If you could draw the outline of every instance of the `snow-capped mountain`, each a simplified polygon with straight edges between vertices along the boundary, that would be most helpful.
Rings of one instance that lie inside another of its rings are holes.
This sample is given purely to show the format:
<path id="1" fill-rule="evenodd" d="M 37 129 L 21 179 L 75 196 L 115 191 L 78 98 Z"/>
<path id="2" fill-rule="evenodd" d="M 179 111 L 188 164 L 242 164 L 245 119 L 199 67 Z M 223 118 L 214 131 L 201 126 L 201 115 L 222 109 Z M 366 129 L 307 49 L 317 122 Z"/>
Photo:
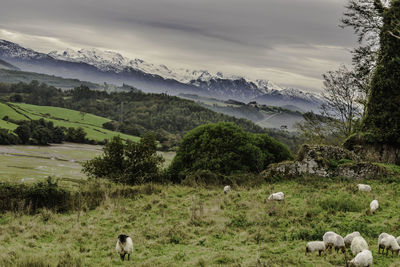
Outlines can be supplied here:
<path id="1" fill-rule="evenodd" d="M 219 98 L 224 100 L 231 99 L 245 102 L 254 101 L 264 104 L 279 106 L 285 106 L 289 105 L 296 106 L 303 110 L 312 110 L 317 111 L 322 101 L 319 96 L 294 89 L 281 88 L 270 81 L 262 79 L 253 80 L 238 76 L 226 76 L 220 72 L 214 73 L 204 70 L 172 69 L 164 65 L 157 65 L 138 59 L 130 59 L 116 52 L 96 49 L 82 49 L 77 51 L 70 49 L 60 52 L 54 51 L 48 54 L 41 53 L 22 47 L 17 44 L 0 39 L 0 59 L 3 59 L 24 71 L 28 71 L 60 76 L 67 78 L 75 78 L 97 83 L 112 83 L 117 85 L 128 84 L 146 92 L 165 93 L 176 95 L 183 93 L 195 94 L 203 96 Z"/>

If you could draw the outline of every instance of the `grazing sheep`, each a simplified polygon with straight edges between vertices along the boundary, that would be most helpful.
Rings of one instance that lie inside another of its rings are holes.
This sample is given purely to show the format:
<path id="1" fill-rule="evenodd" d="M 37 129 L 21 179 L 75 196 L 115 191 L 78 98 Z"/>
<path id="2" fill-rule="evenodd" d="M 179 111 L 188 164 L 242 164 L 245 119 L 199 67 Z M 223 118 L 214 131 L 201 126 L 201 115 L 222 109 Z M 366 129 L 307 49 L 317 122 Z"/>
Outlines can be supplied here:
<path id="1" fill-rule="evenodd" d="M 279 193 L 274 193 L 269 196 L 268 199 L 269 200 L 275 200 L 280 201 L 284 200 L 284 193 L 282 192 L 277 192 Z"/>
<path id="2" fill-rule="evenodd" d="M 336 237 L 336 239 L 334 243 L 334 247 L 336 252 L 338 252 L 340 249 L 344 254 L 346 251 L 345 245 L 343 237 L 337 234 Z"/>
<path id="3" fill-rule="evenodd" d="M 354 256 L 356 256 L 356 255 L 364 250 L 368 250 L 369 249 L 368 245 L 366 241 L 363 237 L 359 236 L 358 236 L 354 238 L 351 244 L 351 250 Z"/>
<path id="4" fill-rule="evenodd" d="M 325 243 L 326 249 L 332 250 L 331 249 L 333 248 L 336 241 L 336 238 L 337 234 L 333 232 L 329 231 L 330 232 L 326 232 L 323 236 L 323 242 Z"/>
<path id="5" fill-rule="evenodd" d="M 400 245 L 400 236 L 396 238 L 397 243 Z"/>
<path id="6" fill-rule="evenodd" d="M 345 236 L 344 238 L 344 242 L 346 246 L 346 247 L 350 247 L 351 245 L 352 240 L 356 237 L 359 236 L 361 236 L 359 232 L 355 231 L 357 232 L 354 232 Z"/>
<path id="7" fill-rule="evenodd" d="M 118 237 L 118 239 L 116 245 L 116 252 L 119 253 L 122 260 L 123 261 L 124 261 L 125 255 L 128 254 L 128 260 L 130 260 L 130 255 L 133 251 L 133 244 L 132 240 L 129 236 L 122 234 L 121 233 Z"/>
<path id="8" fill-rule="evenodd" d="M 364 192 L 369 192 L 371 191 L 371 187 L 369 185 L 363 184 L 357 184 L 358 190 Z"/>
<path id="9" fill-rule="evenodd" d="M 308 242 L 306 246 L 306 254 L 310 252 L 318 251 L 320 257 L 321 255 L 321 253 L 326 249 L 325 244 L 323 241 L 310 241 L 312 242 Z"/>
<path id="10" fill-rule="evenodd" d="M 380 254 L 380 249 L 383 249 L 382 253 L 383 255 L 385 248 L 386 250 L 386 255 L 388 255 L 388 251 L 391 250 L 392 254 L 392 256 L 395 251 L 399 256 L 400 252 L 400 247 L 395 238 L 394 237 L 394 236 L 386 234 L 387 233 L 383 233 L 379 236 L 378 241 L 378 254 Z M 382 239 L 381 237 L 382 235 Z"/>
<path id="11" fill-rule="evenodd" d="M 352 267 L 368 267 L 372 266 L 373 258 L 371 251 L 364 249 L 364 250 L 356 255 L 350 262 L 349 266 Z"/>
<path id="12" fill-rule="evenodd" d="M 370 203 L 370 209 L 371 213 L 375 213 L 375 212 L 379 207 L 378 199 L 377 201 L 376 199 L 374 200 Z"/>
<path id="13" fill-rule="evenodd" d="M 227 194 L 231 191 L 231 186 L 227 185 L 224 187 L 224 193 Z"/>

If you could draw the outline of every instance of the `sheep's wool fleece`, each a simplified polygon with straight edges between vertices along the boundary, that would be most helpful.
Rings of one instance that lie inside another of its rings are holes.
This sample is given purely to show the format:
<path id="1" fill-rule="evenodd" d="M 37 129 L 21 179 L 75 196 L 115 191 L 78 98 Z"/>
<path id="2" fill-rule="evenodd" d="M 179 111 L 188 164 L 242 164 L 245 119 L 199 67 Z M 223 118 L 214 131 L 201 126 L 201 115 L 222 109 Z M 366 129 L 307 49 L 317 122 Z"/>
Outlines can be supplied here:
<path id="1" fill-rule="evenodd" d="M 308 242 L 306 246 L 310 252 L 317 251 L 325 250 L 325 243 L 322 241 L 310 241 L 312 242 Z"/>
<path id="2" fill-rule="evenodd" d="M 351 250 L 354 256 L 366 249 L 369 249 L 368 245 L 366 241 L 363 237 L 359 236 L 354 238 L 351 244 Z"/>
<path id="3" fill-rule="evenodd" d="M 379 208 L 379 204 L 377 200 L 373 200 L 370 204 L 370 207 L 371 211 L 374 211 L 378 209 Z"/>
<path id="4" fill-rule="evenodd" d="M 335 244 L 336 242 L 336 238 L 337 234 L 333 232 L 326 232 L 323 236 L 323 240 L 325 243 L 326 244 Z"/>
<path id="5" fill-rule="evenodd" d="M 357 186 L 360 192 L 361 191 L 365 192 L 369 192 L 371 191 L 371 187 L 369 185 L 363 184 L 358 184 Z"/>
<path id="6" fill-rule="evenodd" d="M 131 254 L 133 251 L 133 243 L 131 238 L 127 236 L 125 244 L 123 244 L 118 240 L 116 244 L 116 252 L 120 254 L 123 254 L 124 252 L 128 254 Z"/>
<path id="7" fill-rule="evenodd" d="M 356 255 L 356 257 L 352 260 L 351 261 L 355 266 L 360 267 L 372 266 L 373 261 L 373 257 L 371 251 L 366 249 Z"/>
<path id="8" fill-rule="evenodd" d="M 347 246 L 350 246 L 354 238 L 358 236 L 361 236 L 359 232 L 354 232 L 350 234 L 349 234 L 344 237 L 344 241 Z"/>
<path id="9" fill-rule="evenodd" d="M 277 192 L 279 193 L 274 193 L 269 196 L 268 199 L 269 200 L 284 200 L 284 193 L 282 192 Z"/>

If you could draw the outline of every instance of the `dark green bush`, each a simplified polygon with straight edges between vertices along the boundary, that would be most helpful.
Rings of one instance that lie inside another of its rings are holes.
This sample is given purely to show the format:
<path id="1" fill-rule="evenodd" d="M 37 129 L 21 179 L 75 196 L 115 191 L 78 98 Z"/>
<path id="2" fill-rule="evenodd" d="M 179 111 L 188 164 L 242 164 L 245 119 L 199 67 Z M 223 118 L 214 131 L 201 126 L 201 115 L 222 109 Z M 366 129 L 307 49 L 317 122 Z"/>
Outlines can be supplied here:
<path id="1" fill-rule="evenodd" d="M 287 147 L 271 138 L 266 134 L 253 134 L 245 132 L 240 128 L 232 123 L 219 123 L 215 124 L 208 124 L 200 126 L 188 132 L 184 137 L 173 161 L 169 169 L 172 181 L 179 182 L 189 174 L 199 170 L 205 170 L 224 175 L 230 175 L 240 173 L 258 173 L 265 169 L 271 163 L 278 162 L 292 158 L 291 154 Z"/>

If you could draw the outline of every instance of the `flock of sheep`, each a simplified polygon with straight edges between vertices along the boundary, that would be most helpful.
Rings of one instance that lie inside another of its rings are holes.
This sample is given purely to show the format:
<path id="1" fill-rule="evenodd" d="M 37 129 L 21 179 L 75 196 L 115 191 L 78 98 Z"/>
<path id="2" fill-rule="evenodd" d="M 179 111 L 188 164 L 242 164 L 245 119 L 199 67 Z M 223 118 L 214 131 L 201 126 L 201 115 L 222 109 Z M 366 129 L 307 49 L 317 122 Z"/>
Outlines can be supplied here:
<path id="1" fill-rule="evenodd" d="M 355 257 L 349 262 L 346 261 L 346 266 L 351 266 L 364 267 L 371 266 L 373 262 L 373 256 L 366 241 L 359 232 L 354 232 L 343 237 L 331 231 L 325 233 L 323 236 L 323 241 L 316 241 L 308 242 L 306 246 L 306 254 L 310 252 L 318 251 L 319 255 L 323 252 L 328 250 L 331 251 L 333 247 L 338 252 L 340 249 L 346 256 L 346 247 L 350 247 L 352 253 Z M 393 253 L 400 255 L 400 236 L 396 238 L 393 236 L 386 233 L 381 233 L 378 238 L 378 254 L 380 254 L 382 248 L 382 255 L 386 248 L 386 255 L 388 255 L 389 249 Z M 373 213 L 379 208 L 379 202 L 375 199 L 370 204 L 370 212 Z M 371 186 L 363 184 L 358 184 L 357 186 L 360 191 L 367 192 L 371 192 Z"/>
<path id="2" fill-rule="evenodd" d="M 329 231 L 323 235 L 323 241 L 312 241 L 307 243 L 306 248 L 306 254 L 311 252 L 318 251 L 319 255 L 323 252 L 328 250 L 331 251 L 333 247 L 336 252 L 341 251 L 346 255 L 346 247 L 350 247 L 352 253 L 355 257 L 348 263 L 346 259 L 346 266 L 368 267 L 372 265 L 373 257 L 366 240 L 361 236 L 359 232 L 354 232 L 343 237 L 333 232 Z M 388 255 L 389 250 L 392 251 L 392 256 L 395 251 L 400 256 L 400 236 L 396 238 L 393 236 L 386 233 L 380 233 L 378 240 L 378 254 L 382 251 L 382 255 L 386 248 L 386 255 Z M 130 260 L 130 255 L 133 251 L 133 245 L 132 240 L 128 235 L 120 234 L 116 244 L 116 251 L 120 256 L 123 261 L 126 254 Z M 284 201 L 285 196 L 283 192 L 272 193 L 267 200 Z M 370 204 L 370 212 L 373 213 L 380 207 L 378 202 L 375 198 Z M 372 188 L 368 185 L 362 184 L 357 185 L 359 191 L 370 192 Z M 228 184 L 223 190 L 225 194 L 231 193 L 231 188 Z"/>

